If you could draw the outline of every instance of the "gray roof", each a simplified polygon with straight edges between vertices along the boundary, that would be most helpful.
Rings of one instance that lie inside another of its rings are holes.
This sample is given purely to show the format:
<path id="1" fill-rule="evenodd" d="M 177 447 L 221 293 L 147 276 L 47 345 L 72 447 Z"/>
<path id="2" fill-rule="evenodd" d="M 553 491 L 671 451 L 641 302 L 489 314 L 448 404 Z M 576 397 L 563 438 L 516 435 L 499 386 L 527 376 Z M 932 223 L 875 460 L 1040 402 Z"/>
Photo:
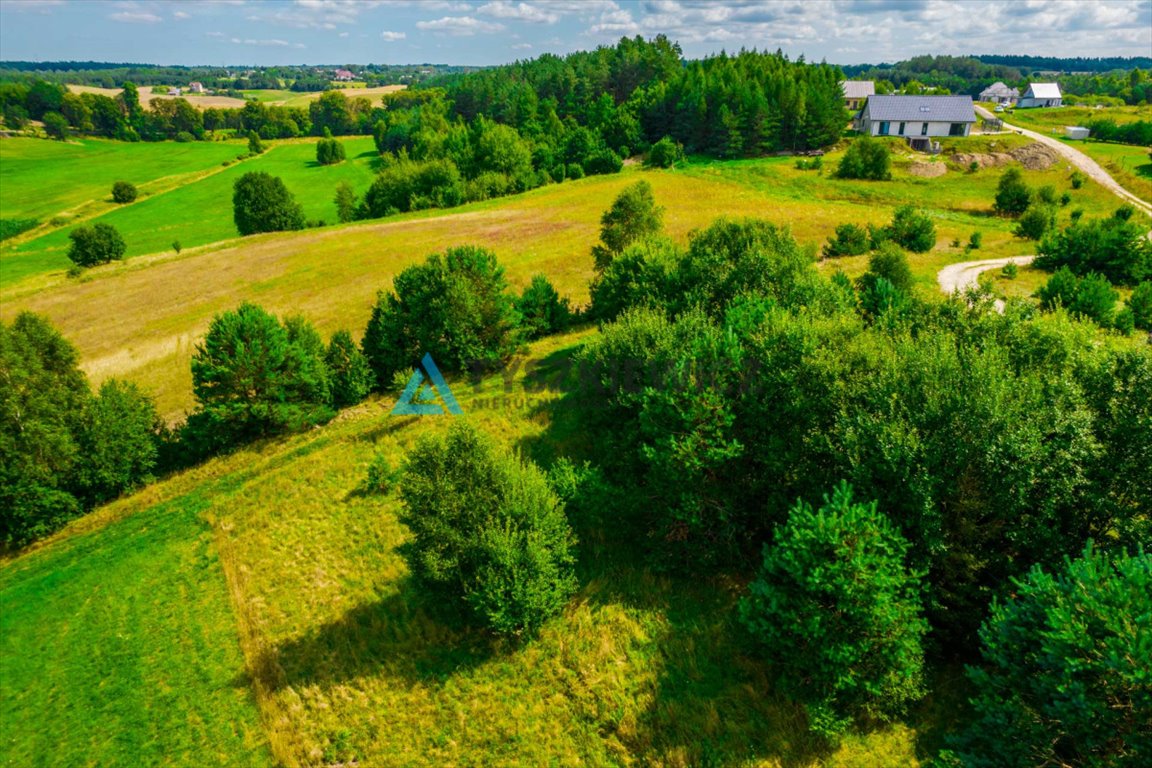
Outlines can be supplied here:
<path id="1" fill-rule="evenodd" d="M 874 95 L 874 81 L 843 81 L 841 85 L 844 97 L 852 99 L 864 98 Z"/>
<path id="2" fill-rule="evenodd" d="M 1010 95 L 1018 95 L 1019 91 L 1015 88 L 1010 88 L 1004 83 L 999 81 L 984 89 L 981 93 L 981 95 L 988 93 Z"/>
<path id="3" fill-rule="evenodd" d="M 975 114 L 971 97 L 966 95 L 932 96 L 888 95 L 877 95 L 869 97 L 864 111 L 871 120 L 919 122 L 976 123 Z"/>

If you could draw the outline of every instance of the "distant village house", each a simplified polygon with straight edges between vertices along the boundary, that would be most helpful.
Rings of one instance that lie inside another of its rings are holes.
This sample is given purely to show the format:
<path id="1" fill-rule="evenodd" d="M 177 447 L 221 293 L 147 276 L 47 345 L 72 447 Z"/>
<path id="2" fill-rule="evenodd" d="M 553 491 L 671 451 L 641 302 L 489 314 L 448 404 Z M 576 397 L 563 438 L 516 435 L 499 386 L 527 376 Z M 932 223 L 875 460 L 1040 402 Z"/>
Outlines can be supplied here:
<path id="1" fill-rule="evenodd" d="M 1020 108 L 1047 107 L 1058 107 L 1062 105 L 1062 96 L 1058 83 L 1031 83 L 1024 94 L 1016 105 Z"/>
<path id="2" fill-rule="evenodd" d="M 345 82 L 354 80 L 355 76 L 351 71 L 344 69 L 336 69 L 334 75 L 334 79 L 337 81 L 341 81 Z"/>
<path id="3" fill-rule="evenodd" d="M 1020 98 L 1019 90 L 1015 88 L 1009 88 L 1004 82 L 996 82 L 983 90 L 979 95 L 979 101 L 984 102 L 989 102 L 997 104 L 1015 104 Z"/>
<path id="4" fill-rule="evenodd" d="M 867 99 L 875 94 L 874 81 L 843 81 L 841 86 L 845 102 L 845 107 L 853 112 L 858 111 Z"/>
<path id="5" fill-rule="evenodd" d="M 191 93 L 198 94 L 203 94 L 205 90 L 201 82 L 194 81 L 190 83 L 188 88 Z"/>
<path id="6" fill-rule="evenodd" d="M 968 136 L 976 120 L 972 99 L 968 95 L 950 96 L 875 95 L 868 98 L 857 122 L 857 129 L 872 136 L 897 136 L 906 138 L 912 147 L 919 150 L 930 150 L 935 146 L 930 137 L 952 136 L 957 137 Z"/>

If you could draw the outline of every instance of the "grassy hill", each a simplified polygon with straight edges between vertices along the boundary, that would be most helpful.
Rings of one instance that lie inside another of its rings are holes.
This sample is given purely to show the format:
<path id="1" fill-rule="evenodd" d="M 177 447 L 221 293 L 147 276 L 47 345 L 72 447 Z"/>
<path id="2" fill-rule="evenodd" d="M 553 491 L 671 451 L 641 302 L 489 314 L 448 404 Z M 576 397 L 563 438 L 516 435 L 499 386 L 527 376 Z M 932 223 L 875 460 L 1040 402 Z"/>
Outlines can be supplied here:
<path id="1" fill-rule="evenodd" d="M 443 211 L 427 211 L 383 220 L 233 240 L 230 191 L 234 178 L 248 170 L 266 170 L 282 177 L 304 205 L 308 217 L 335 219 L 332 193 L 339 180 L 348 180 L 361 191 L 370 183 L 373 160 L 368 139 L 347 140 L 351 161 L 334 167 L 315 167 L 312 142 L 282 143 L 259 157 L 100 216 L 123 231 L 131 254 L 151 254 L 89 271 L 79 280 L 66 278 L 65 229 L 0 250 L 0 316 L 6 319 L 25 308 L 46 314 L 81 350 L 84 369 L 98 382 L 111 375 L 131 377 L 157 397 L 161 412 L 175 419 L 191 404 L 188 363 L 196 342 L 213 315 L 249 298 L 279 313 L 302 312 L 327 333 L 342 327 L 361 333 L 377 290 L 387 288 L 398 270 L 446 247 L 470 242 L 494 249 L 518 287 L 542 272 L 578 303 L 585 301 L 593 272 L 590 248 L 598 239 L 599 217 L 623 187 L 641 177 L 651 181 L 670 235 L 679 240 L 720 216 L 757 216 L 790 226 L 799 240 L 817 248 L 840 222 L 885 223 L 900 204 L 911 203 L 931 209 L 940 234 L 936 250 L 909 257 L 923 293 L 936 294 L 935 272 L 947 262 L 1031 253 L 1035 244 L 1013 237 L 1011 221 L 989 216 L 999 169 L 969 173 L 955 168 L 934 179 L 913 175 L 906 160 L 898 161 L 895 181 L 882 183 L 838 180 L 795 168 L 791 158 L 693 164 L 676 171 L 629 171 L 550 186 L 524 194 Z M 1116 198 L 1091 183 L 1074 192 L 1070 208 L 1081 208 L 1089 215 L 1107 213 L 1117 206 Z M 1049 170 L 1026 172 L 1030 182 L 1070 190 L 1066 172 L 1058 165 Z M 984 247 L 974 255 L 950 244 L 978 230 L 984 233 Z M 865 270 L 865 256 L 824 265 L 854 275 Z M 208 244 L 177 256 L 169 247 L 176 238 L 186 247 Z M 833 168 L 838 155 L 826 157 L 826 168 Z M 1022 292 L 1035 287 L 1021 280 Z"/>
<path id="2" fill-rule="evenodd" d="M 800 713 L 768 688 L 769 671 L 747 648 L 730 609 L 741 585 L 725 580 L 679 580 L 628 565 L 630 540 L 599 521 L 574 520 L 581 543 L 581 590 L 566 612 L 547 624 L 539 638 L 527 645 L 495 641 L 457 625 L 416 594 L 396 549 L 405 539 L 395 494 L 371 495 L 359 490 L 369 462 L 381 452 L 397 467 L 415 438 L 446 429 L 449 417 L 391 417 L 389 400 L 370 400 L 321 430 L 248 449 L 163 481 L 81 520 L 41 547 L 0 568 L 6 733 L 0 752 L 3 764 L 129 764 L 163 762 L 174 765 L 752 765 L 915 766 L 919 747 L 930 749 L 947 702 L 927 701 L 903 724 L 852 737 L 831 751 L 802 732 Z M 578 457 L 590 450 L 553 410 L 555 392 L 524 392 L 524 366 L 514 380 L 451 381 L 467 419 L 546 464 L 559 450 Z M 536 344 L 530 354 L 545 371 L 561 362 L 587 330 Z"/>

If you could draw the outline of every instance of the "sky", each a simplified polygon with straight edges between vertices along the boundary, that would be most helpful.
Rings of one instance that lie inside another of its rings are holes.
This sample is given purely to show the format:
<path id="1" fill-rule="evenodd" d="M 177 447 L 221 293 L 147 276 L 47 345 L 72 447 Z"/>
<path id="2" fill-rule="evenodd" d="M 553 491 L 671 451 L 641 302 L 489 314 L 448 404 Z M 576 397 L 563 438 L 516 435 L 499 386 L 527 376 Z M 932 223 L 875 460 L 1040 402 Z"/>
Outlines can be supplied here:
<path id="1" fill-rule="evenodd" d="M 665 34 L 680 43 L 688 59 L 739 48 L 782 49 L 790 55 L 842 64 L 891 62 L 922 54 L 1008 53 L 1065 56 L 1152 56 L 1152 0 L 726 0 L 539 0 L 89 0 L 0 0 L 0 60 L 87 60 L 181 65 L 386 64 L 422 63 L 492 65 L 552 52 L 561 54 L 613 43 L 622 36 Z"/>

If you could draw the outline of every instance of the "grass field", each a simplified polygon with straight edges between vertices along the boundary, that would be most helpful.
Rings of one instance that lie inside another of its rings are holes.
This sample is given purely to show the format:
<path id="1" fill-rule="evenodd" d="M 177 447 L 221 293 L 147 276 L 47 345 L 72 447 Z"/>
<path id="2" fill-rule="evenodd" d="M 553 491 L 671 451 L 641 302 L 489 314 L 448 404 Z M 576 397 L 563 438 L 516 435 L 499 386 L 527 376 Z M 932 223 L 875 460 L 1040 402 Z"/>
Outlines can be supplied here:
<path id="1" fill-rule="evenodd" d="M 1134 106 L 1130 107 L 1110 107 L 1098 109 L 1086 107 L 1041 108 L 1016 110 L 1004 118 L 1010 123 L 1039 132 L 1049 134 L 1080 150 L 1094 159 L 1124 187 L 1146 201 L 1152 203 L 1152 158 L 1149 154 L 1152 148 L 1087 140 L 1073 141 L 1065 138 L 1064 127 L 1083 125 L 1092 119 L 1111 119 L 1119 125 L 1139 120 L 1152 121 L 1152 106 Z"/>
<path id="2" fill-rule="evenodd" d="M 315 161 L 315 140 L 275 143 L 264 154 L 222 169 L 216 159 L 233 159 L 247 150 L 244 142 L 171 144 L 150 145 L 176 153 L 190 166 L 195 159 L 201 166 L 203 178 L 148 195 L 127 206 L 108 205 L 100 220 L 116 227 L 125 237 L 128 257 L 168 250 L 176 240 L 184 247 L 193 247 L 239 236 L 231 217 L 232 184 L 248 171 L 262 171 L 280 177 L 301 203 L 308 219 L 334 223 L 337 218 L 333 198 L 337 184 L 346 180 L 362 191 L 370 184 L 378 157 L 371 139 L 360 137 L 342 140 L 349 160 L 336 166 L 321 167 Z M 62 226 L 36 239 L 3 245 L 0 254 L 5 263 L 0 278 L 0 289 L 31 275 L 64 270 L 71 266 L 67 258 L 69 226 Z M 8 151 L 16 159 L 13 183 L 0 210 L 8 218 L 8 195 L 20 215 L 21 200 L 31 195 L 38 177 L 31 170 L 41 166 L 35 158 L 23 159 L 19 154 L 41 151 L 32 145 L 52 143 L 27 139 L 0 141 L 0 150 L 10 142 L 22 142 Z M 118 171 L 129 182 L 149 167 L 143 163 L 138 172 L 129 158 L 127 167 L 116 163 L 119 149 L 147 145 L 103 143 L 115 147 L 107 156 L 97 155 L 97 163 L 108 162 L 108 176 Z M 83 195 L 110 195 L 111 180 L 97 186 L 94 182 L 84 188 Z M 182 156 L 180 147 L 202 146 L 216 151 Z M 73 199 L 82 193 L 62 185 L 57 199 Z M 46 195 L 36 203 L 42 210 L 53 204 Z M 9 157 L 2 159 L 7 168 Z M 56 172 L 66 178 L 71 174 Z"/>
<path id="3" fill-rule="evenodd" d="M 364 495 L 358 490 L 372 456 L 384 452 L 396 466 L 418 436 L 447 428 L 443 417 L 388 417 L 391 401 L 370 400 L 321 430 L 241 451 L 150 487 L 77 522 L 47 545 L 0 567 L 0 594 L 11 626 L 29 628 L 5 637 L 4 656 L 20 666 L 5 705 L 20 710 L 14 737 L 0 743 L 0 764 L 30 764 L 48 743 L 55 749 L 41 764 L 118 764 L 146 764 L 163 749 L 172 765 L 192 764 L 189 750 L 200 750 L 201 765 L 584 765 L 909 766 L 934 749 L 948 702 L 927 701 L 902 724 L 851 737 L 830 751 L 805 734 L 796 708 L 770 691 L 770 669 L 751 652 L 731 610 L 742 584 L 726 579 L 682 581 L 625 565 L 627 542 L 590 521 L 574 520 L 581 542 L 580 591 L 564 613 L 546 624 L 538 639 L 524 645 L 488 640 L 420 599 L 396 550 L 408 533 L 397 520 L 397 497 Z M 545 463 L 560 449 L 579 458 L 586 445 L 554 418 L 555 393 L 524 394 L 522 373 L 508 386 L 501 376 L 452 384 L 468 420 Z M 553 364 L 571 352 L 586 330 L 535 344 L 531 357 Z M 150 696 L 162 714 L 149 723 L 136 723 Z M 512 407 L 486 407 L 493 395 L 511 397 Z M 125 690 L 125 700 L 89 692 Z M 92 649 L 92 656 L 72 657 L 76 647 Z M 963 688 L 939 687 L 958 700 Z M 111 738 L 125 729 L 136 741 Z"/>
<path id="4" fill-rule="evenodd" d="M 1011 235 L 1012 222 L 988 215 L 1000 171 L 993 169 L 971 174 L 954 169 L 934 179 L 909 176 L 901 159 L 893 183 L 842 181 L 795 169 L 791 158 L 693 164 L 678 171 L 632 171 L 541 188 L 522 195 L 441 211 L 428 211 L 375 222 L 233 240 L 177 256 L 168 246 L 178 236 L 186 247 L 234 236 L 230 203 L 230 180 L 246 170 L 260 168 L 282 175 L 305 204 L 309 216 L 332 216 L 330 197 L 339 174 L 358 175 L 361 191 L 371 177 L 369 157 L 331 168 L 308 168 L 311 143 L 281 145 L 263 156 L 190 185 L 119 210 L 102 218 L 123 228 L 131 253 L 160 252 L 92 270 L 79 280 L 64 278 L 63 231 L 3 251 L 5 280 L 0 283 L 0 317 L 7 319 L 23 308 L 45 313 L 80 350 L 84 367 L 97 383 L 114 374 L 137 381 L 156 397 L 161 413 L 174 420 L 192 405 L 189 363 L 195 344 L 215 314 L 249 298 L 279 313 L 302 312 L 327 333 L 342 327 L 361 334 L 377 290 L 387 288 L 398 270 L 446 247 L 472 242 L 495 250 L 515 286 L 525 285 L 536 272 L 545 274 L 578 304 L 587 301 L 587 286 L 593 274 L 590 250 L 598 238 L 599 217 L 623 187 L 642 177 L 651 181 L 671 235 L 680 241 L 721 215 L 762 217 L 789 226 L 800 241 L 818 248 L 840 222 L 886 223 L 897 205 L 912 202 L 933 209 L 940 237 L 936 250 L 909 255 L 922 295 L 937 295 L 935 274 L 945 263 L 1031 253 L 1035 245 Z M 1090 215 L 1108 213 L 1118 205 L 1115 198 L 1092 183 L 1073 193 L 1074 204 Z M 1061 193 L 1070 186 L 1060 167 L 1027 175 L 1033 183 L 1052 183 Z M 865 270 L 867 257 L 853 257 L 822 266 L 857 275 Z M 950 244 L 978 230 L 984 233 L 984 248 L 972 254 Z"/>

